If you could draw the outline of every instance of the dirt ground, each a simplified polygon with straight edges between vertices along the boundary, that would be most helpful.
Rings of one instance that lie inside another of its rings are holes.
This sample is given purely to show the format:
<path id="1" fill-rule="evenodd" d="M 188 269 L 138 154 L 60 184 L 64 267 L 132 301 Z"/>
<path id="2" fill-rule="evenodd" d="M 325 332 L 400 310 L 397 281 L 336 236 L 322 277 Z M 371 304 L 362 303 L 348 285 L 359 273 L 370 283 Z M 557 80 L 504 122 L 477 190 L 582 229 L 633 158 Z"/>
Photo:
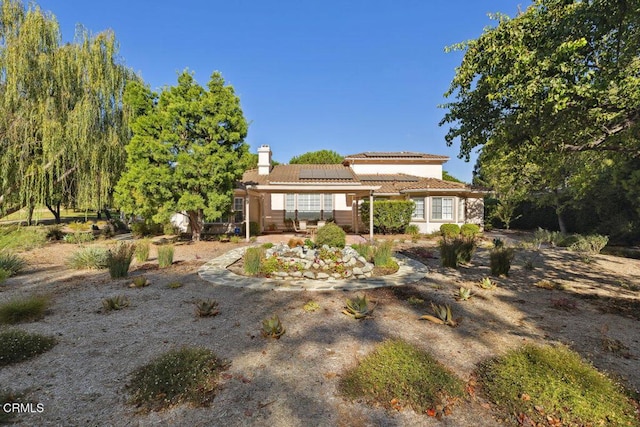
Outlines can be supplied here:
<path id="1" fill-rule="evenodd" d="M 130 288 L 131 279 L 111 280 L 106 271 L 70 271 L 64 264 L 77 245 L 57 243 L 22 254 L 29 264 L 24 272 L 0 285 L 0 302 L 36 293 L 52 296 L 51 310 L 41 321 L 15 326 L 21 329 L 55 336 L 59 342 L 52 350 L 30 361 L 0 368 L 0 388 L 26 392 L 26 401 L 45 405 L 42 413 L 20 414 L 16 419 L 18 425 L 207 426 L 487 426 L 513 424 L 513 418 L 498 412 L 477 393 L 455 407 L 452 415 L 440 421 L 408 410 L 390 412 L 358 402 L 345 401 L 336 391 L 341 374 L 386 338 L 401 338 L 430 352 L 466 381 L 470 381 L 479 362 L 526 343 L 565 343 L 599 368 L 636 390 L 640 389 L 640 328 L 640 261 L 599 254 L 590 265 L 564 249 L 518 250 L 510 277 L 497 279 L 498 288 L 489 292 L 474 285 L 489 274 L 488 250 L 480 248 L 469 265 L 456 270 L 440 268 L 439 260 L 425 257 L 430 250 L 436 256 L 435 241 L 397 244 L 406 255 L 422 259 L 431 269 L 427 278 L 406 286 L 366 291 L 368 297 L 378 302 L 373 318 L 357 322 L 341 313 L 345 299 L 355 292 L 293 292 L 257 291 L 220 286 L 201 280 L 196 271 L 208 260 L 239 245 L 230 243 L 208 242 L 177 244 L 174 266 L 159 270 L 153 248 L 150 261 L 132 268 L 131 276 L 145 275 L 152 284 L 144 288 Z M 211 408 L 180 407 L 140 416 L 128 402 L 126 386 L 131 372 L 160 354 L 181 346 L 205 346 L 231 363 Z M 450 304 L 460 324 L 456 329 L 419 320 L 419 315 L 430 313 L 430 302 Z M 278 313 L 287 331 L 279 341 L 260 337 L 261 320 Z M 195 318 L 194 301 L 212 297 L 220 303 L 220 314 L 212 318 Z M 129 297 L 131 306 L 121 311 L 102 313 L 101 299 L 121 294 Z M 475 296 L 464 302 L 454 301 L 453 294 L 460 286 L 474 287 Z M 564 288 L 552 291 L 534 285 L 544 279 Z M 322 308 L 315 312 L 304 312 L 303 305 L 312 299 Z M 409 297 L 424 299 L 422 304 L 409 304 Z M 168 283 L 181 282 L 183 287 L 170 290 Z"/>

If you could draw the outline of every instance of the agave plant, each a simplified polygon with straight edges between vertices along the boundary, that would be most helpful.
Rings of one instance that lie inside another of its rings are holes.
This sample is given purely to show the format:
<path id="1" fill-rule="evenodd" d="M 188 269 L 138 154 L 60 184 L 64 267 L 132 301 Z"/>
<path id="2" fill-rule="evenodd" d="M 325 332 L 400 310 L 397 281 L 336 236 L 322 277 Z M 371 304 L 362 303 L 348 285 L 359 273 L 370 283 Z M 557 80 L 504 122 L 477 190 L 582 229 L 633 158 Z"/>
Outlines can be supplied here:
<path id="1" fill-rule="evenodd" d="M 278 316 L 274 315 L 273 317 L 266 319 L 262 320 L 262 335 L 265 337 L 278 339 L 285 333 L 285 329 L 282 324 Z"/>
<path id="2" fill-rule="evenodd" d="M 470 288 L 462 287 L 460 287 L 458 291 L 454 296 L 456 300 L 461 301 L 466 301 L 470 299 L 473 295 Z"/>
<path id="3" fill-rule="evenodd" d="M 119 295 L 117 296 L 103 299 L 102 304 L 103 302 L 103 307 L 105 311 L 120 310 L 130 305 L 129 299 L 125 296 Z"/>
<path id="4" fill-rule="evenodd" d="M 195 303 L 195 312 L 198 317 L 211 317 L 215 316 L 219 314 L 218 305 L 218 301 L 211 299 L 207 299 L 205 300 L 200 300 Z"/>
<path id="5" fill-rule="evenodd" d="M 489 277 L 486 277 L 482 279 L 479 285 L 482 289 L 488 290 L 492 290 L 496 288 L 496 283 L 492 281 Z"/>
<path id="6" fill-rule="evenodd" d="M 133 282 L 130 285 L 130 287 L 135 288 L 145 287 L 150 285 L 150 283 L 148 279 L 144 276 L 137 276 L 133 278 Z"/>
<path id="7" fill-rule="evenodd" d="M 346 307 L 342 312 L 347 315 L 351 316 L 355 319 L 362 319 L 370 316 L 375 308 L 374 304 L 371 308 L 364 294 L 362 297 L 356 296 L 353 300 L 349 299 L 346 300 Z"/>
<path id="8" fill-rule="evenodd" d="M 457 326 L 457 321 L 454 320 L 452 314 L 451 309 L 449 305 L 438 305 L 431 303 L 431 307 L 435 315 L 423 315 L 419 319 L 428 320 L 434 323 L 447 325 L 453 327 Z"/>

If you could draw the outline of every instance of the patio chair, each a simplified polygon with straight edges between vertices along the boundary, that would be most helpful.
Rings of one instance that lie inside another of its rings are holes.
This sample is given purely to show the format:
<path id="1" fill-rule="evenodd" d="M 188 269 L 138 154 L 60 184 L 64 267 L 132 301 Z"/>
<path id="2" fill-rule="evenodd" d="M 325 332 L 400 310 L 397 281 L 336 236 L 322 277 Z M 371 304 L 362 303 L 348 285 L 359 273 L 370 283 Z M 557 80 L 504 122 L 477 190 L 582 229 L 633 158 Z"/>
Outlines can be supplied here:
<path id="1" fill-rule="evenodd" d="M 307 221 L 305 220 L 299 220 L 298 223 L 298 227 L 296 227 L 296 223 L 294 219 L 293 223 L 293 227 L 296 234 L 302 234 L 306 235 L 309 233 L 309 229 L 307 227 Z"/>

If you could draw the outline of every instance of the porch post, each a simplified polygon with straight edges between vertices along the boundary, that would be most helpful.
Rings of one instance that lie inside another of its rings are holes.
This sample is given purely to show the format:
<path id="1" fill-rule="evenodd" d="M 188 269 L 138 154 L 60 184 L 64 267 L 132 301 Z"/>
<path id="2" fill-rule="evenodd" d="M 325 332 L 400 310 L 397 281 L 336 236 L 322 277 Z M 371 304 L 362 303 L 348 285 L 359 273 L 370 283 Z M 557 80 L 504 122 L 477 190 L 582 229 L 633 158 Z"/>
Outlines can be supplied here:
<path id="1" fill-rule="evenodd" d="M 359 206 L 358 199 L 357 195 L 354 195 L 354 197 L 352 201 L 352 220 L 354 221 L 354 225 L 355 233 L 359 235 Z"/>
<path id="2" fill-rule="evenodd" d="M 246 242 L 248 243 L 250 240 L 250 196 L 248 192 L 247 192 L 245 200 L 245 232 Z"/>
<path id="3" fill-rule="evenodd" d="M 373 196 L 373 191 L 370 191 L 369 200 L 370 211 L 369 216 L 369 239 L 372 244 L 374 240 L 373 233 L 373 223 L 374 225 L 373 218 L 374 213 Z"/>

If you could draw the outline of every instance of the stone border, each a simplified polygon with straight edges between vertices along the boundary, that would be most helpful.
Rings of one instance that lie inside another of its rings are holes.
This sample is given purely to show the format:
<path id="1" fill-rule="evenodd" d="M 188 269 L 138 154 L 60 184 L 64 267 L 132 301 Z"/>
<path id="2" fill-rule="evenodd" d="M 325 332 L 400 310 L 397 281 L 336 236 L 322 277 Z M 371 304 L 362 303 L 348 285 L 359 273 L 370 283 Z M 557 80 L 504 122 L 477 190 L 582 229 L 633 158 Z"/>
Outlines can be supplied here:
<path id="1" fill-rule="evenodd" d="M 232 250 L 206 263 L 199 269 L 198 273 L 201 278 L 216 285 L 262 290 L 293 291 L 359 290 L 386 287 L 408 285 L 426 277 L 428 270 L 426 265 L 400 254 L 394 254 L 399 266 L 399 270 L 395 273 L 390 275 L 363 279 L 338 279 L 330 278 L 326 280 L 299 279 L 257 278 L 237 275 L 226 268 L 242 257 L 246 247 L 240 247 Z"/>

